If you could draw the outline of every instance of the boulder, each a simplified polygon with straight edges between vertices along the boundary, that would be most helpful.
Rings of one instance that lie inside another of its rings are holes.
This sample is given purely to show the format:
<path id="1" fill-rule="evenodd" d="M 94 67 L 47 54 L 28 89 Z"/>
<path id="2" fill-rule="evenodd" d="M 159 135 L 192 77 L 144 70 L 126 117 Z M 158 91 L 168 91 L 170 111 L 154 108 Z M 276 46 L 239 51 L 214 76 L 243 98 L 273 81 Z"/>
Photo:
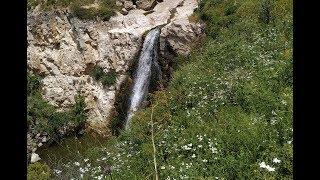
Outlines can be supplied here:
<path id="1" fill-rule="evenodd" d="M 37 161 L 41 160 L 41 159 L 38 154 L 34 153 L 31 154 L 31 158 L 30 162 L 33 163 L 37 162 Z"/>
<path id="2" fill-rule="evenodd" d="M 134 6 L 132 1 L 124 1 L 124 5 L 123 3 L 125 9 L 129 11 L 130 10 L 134 9 Z"/>
<path id="3" fill-rule="evenodd" d="M 137 0 L 136 2 L 137 8 L 142 9 L 148 11 L 152 9 L 157 3 L 157 0 Z"/>

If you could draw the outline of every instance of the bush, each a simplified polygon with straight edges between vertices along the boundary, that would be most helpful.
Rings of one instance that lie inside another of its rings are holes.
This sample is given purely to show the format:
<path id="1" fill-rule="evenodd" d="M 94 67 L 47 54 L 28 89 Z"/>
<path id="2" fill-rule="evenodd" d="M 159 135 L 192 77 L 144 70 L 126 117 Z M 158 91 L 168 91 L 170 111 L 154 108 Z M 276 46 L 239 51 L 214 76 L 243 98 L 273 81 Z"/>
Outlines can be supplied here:
<path id="1" fill-rule="evenodd" d="M 105 0 L 99 1 L 99 7 L 97 8 L 90 8 L 86 9 L 81 6 L 89 5 L 94 3 L 94 0 L 47 0 L 46 2 L 41 4 L 41 8 L 45 10 L 51 10 L 55 8 L 59 8 L 64 7 L 62 8 L 70 7 L 75 16 L 76 16 L 81 19 L 88 19 L 92 20 L 96 18 L 96 17 L 100 17 L 101 19 L 106 21 L 110 19 L 111 16 L 113 16 L 118 8 L 115 4 L 115 0 Z M 38 0 L 28 0 L 28 10 L 32 9 L 31 8 L 36 6 L 42 2 Z"/>
<path id="2" fill-rule="evenodd" d="M 57 112 L 55 107 L 43 99 L 41 93 L 40 88 L 41 86 L 40 81 L 40 77 L 39 77 L 28 72 L 27 77 L 27 89 L 28 93 L 27 100 L 27 117 L 28 127 L 33 127 L 39 132 L 46 132 L 50 134 L 54 134 L 58 128 L 68 124 L 70 122 L 77 126 L 82 126 L 87 118 L 85 111 L 86 105 L 85 107 L 84 97 L 78 93 L 75 97 L 75 104 L 71 107 L 69 111 Z"/>
<path id="3" fill-rule="evenodd" d="M 49 166 L 45 164 L 39 163 L 41 162 L 38 162 L 31 164 L 28 166 L 27 179 L 30 180 L 48 180 L 50 177 L 51 172 Z"/>
<path id="4" fill-rule="evenodd" d="M 104 72 L 102 67 L 98 66 L 97 66 L 92 70 L 91 75 L 96 81 L 100 81 L 104 86 L 109 86 L 113 85 L 116 81 L 116 74 L 115 70 L 110 70 L 110 71 L 106 73 Z"/>
<path id="5" fill-rule="evenodd" d="M 114 15 L 115 15 L 115 11 L 117 8 L 115 5 L 115 1 L 111 0 L 104 0 L 98 5 L 101 5 L 97 8 L 83 8 L 84 3 L 80 1 L 81 2 L 76 2 L 71 5 L 71 9 L 72 11 L 75 15 L 76 16 L 81 19 L 87 19 L 92 20 L 96 18 L 96 17 L 100 17 L 102 20 L 107 21 Z"/>
<path id="6" fill-rule="evenodd" d="M 39 91 L 40 87 L 40 77 L 37 76 L 28 72 L 27 77 L 27 95 L 33 94 Z"/>
<path id="7" fill-rule="evenodd" d="M 73 120 L 73 121 L 76 125 L 80 125 L 84 123 L 86 121 L 87 117 L 87 115 L 85 111 L 86 107 L 85 100 L 84 96 L 82 96 L 78 93 L 75 97 L 75 104 L 72 108 L 71 112 L 71 116 Z"/>
<path id="8" fill-rule="evenodd" d="M 270 22 L 271 18 L 271 6 L 270 2 L 271 4 L 270 0 L 263 0 L 261 4 L 260 10 L 259 19 L 262 23 L 267 24 Z"/>

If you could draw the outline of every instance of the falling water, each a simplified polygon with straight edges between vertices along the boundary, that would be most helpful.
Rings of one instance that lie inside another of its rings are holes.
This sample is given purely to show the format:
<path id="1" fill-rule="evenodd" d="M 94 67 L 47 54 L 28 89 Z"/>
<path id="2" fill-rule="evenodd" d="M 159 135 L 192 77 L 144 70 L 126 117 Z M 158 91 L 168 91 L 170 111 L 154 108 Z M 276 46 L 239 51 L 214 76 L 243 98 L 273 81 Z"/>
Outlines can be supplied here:
<path id="1" fill-rule="evenodd" d="M 160 34 L 160 30 L 159 28 L 155 28 L 149 32 L 145 38 L 142 50 L 141 51 L 140 58 L 139 56 L 138 66 L 134 75 L 134 84 L 132 90 L 131 96 L 129 102 L 129 109 L 126 121 L 125 129 L 128 129 L 130 125 L 131 121 L 131 119 L 134 113 L 139 107 L 144 100 L 149 89 L 150 80 L 152 72 L 151 71 L 153 66 L 155 67 L 156 71 L 161 72 L 158 64 L 157 62 L 158 50 L 157 52 L 159 38 Z"/>

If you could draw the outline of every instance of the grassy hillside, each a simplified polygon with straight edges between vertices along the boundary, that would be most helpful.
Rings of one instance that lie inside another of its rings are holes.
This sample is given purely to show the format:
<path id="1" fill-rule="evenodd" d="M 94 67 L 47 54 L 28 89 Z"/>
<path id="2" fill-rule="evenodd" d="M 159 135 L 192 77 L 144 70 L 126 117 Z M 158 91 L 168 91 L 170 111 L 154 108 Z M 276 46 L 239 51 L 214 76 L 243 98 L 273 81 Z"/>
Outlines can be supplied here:
<path id="1" fill-rule="evenodd" d="M 103 177 L 103 168 L 109 165 L 113 167 L 112 174 L 112 179 L 155 179 L 156 175 L 153 155 L 155 154 L 157 171 L 160 179 L 292 179 L 292 165 L 293 161 L 292 142 L 292 88 L 293 84 L 292 71 L 292 0 L 202 0 L 195 16 L 207 23 L 206 32 L 207 36 L 203 41 L 201 47 L 197 47 L 188 58 L 178 57 L 175 72 L 167 90 L 157 92 L 153 95 L 151 107 L 137 113 L 133 119 L 131 130 L 124 132 L 117 138 L 104 145 L 104 148 L 96 148 L 89 151 L 87 157 L 79 158 L 78 162 L 61 166 L 62 173 L 56 176 L 81 176 L 99 179 Z M 156 153 L 154 153 L 152 141 L 153 130 Z"/>

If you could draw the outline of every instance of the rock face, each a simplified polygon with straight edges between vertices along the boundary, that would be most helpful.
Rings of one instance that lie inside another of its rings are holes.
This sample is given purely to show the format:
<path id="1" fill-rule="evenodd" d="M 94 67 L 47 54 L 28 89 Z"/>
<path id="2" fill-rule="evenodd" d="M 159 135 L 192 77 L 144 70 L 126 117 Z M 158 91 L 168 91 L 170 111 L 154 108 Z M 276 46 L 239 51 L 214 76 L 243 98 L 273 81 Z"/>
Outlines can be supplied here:
<path id="1" fill-rule="evenodd" d="M 197 6 L 197 0 L 165 0 L 153 7 L 153 12 L 148 14 L 143 10 L 130 7 L 127 15 L 123 15 L 119 12 L 107 22 L 101 21 L 89 21 L 81 20 L 73 16 L 67 9 L 63 9 L 47 12 L 41 12 L 36 9 L 32 11 L 28 12 L 27 21 L 28 40 L 27 55 L 27 61 L 28 69 L 42 76 L 43 90 L 43 97 L 51 104 L 63 111 L 71 105 L 75 103 L 74 96 L 79 92 L 84 96 L 87 107 L 88 117 L 88 127 L 103 135 L 110 135 L 111 132 L 108 126 L 115 112 L 114 104 L 117 92 L 122 84 L 129 75 L 128 71 L 136 58 L 142 45 L 143 35 L 145 32 L 159 25 L 163 25 L 160 42 L 161 42 L 161 54 L 165 55 L 166 48 L 170 48 L 177 54 L 188 54 L 190 50 L 189 44 L 197 38 L 202 33 L 203 25 L 199 23 L 190 22 L 188 18 Z M 102 67 L 106 73 L 113 69 L 117 74 L 117 80 L 115 84 L 105 88 L 101 83 L 94 80 L 90 75 L 90 71 L 95 65 Z M 157 1 L 140 1 L 143 2 L 153 3 Z M 118 1 L 124 4 L 126 2 Z"/>
<path id="2" fill-rule="evenodd" d="M 157 4 L 157 0 L 137 0 L 136 3 L 138 8 L 145 10 L 147 10 L 147 11 L 152 9 L 152 7 L 153 7 Z"/>

